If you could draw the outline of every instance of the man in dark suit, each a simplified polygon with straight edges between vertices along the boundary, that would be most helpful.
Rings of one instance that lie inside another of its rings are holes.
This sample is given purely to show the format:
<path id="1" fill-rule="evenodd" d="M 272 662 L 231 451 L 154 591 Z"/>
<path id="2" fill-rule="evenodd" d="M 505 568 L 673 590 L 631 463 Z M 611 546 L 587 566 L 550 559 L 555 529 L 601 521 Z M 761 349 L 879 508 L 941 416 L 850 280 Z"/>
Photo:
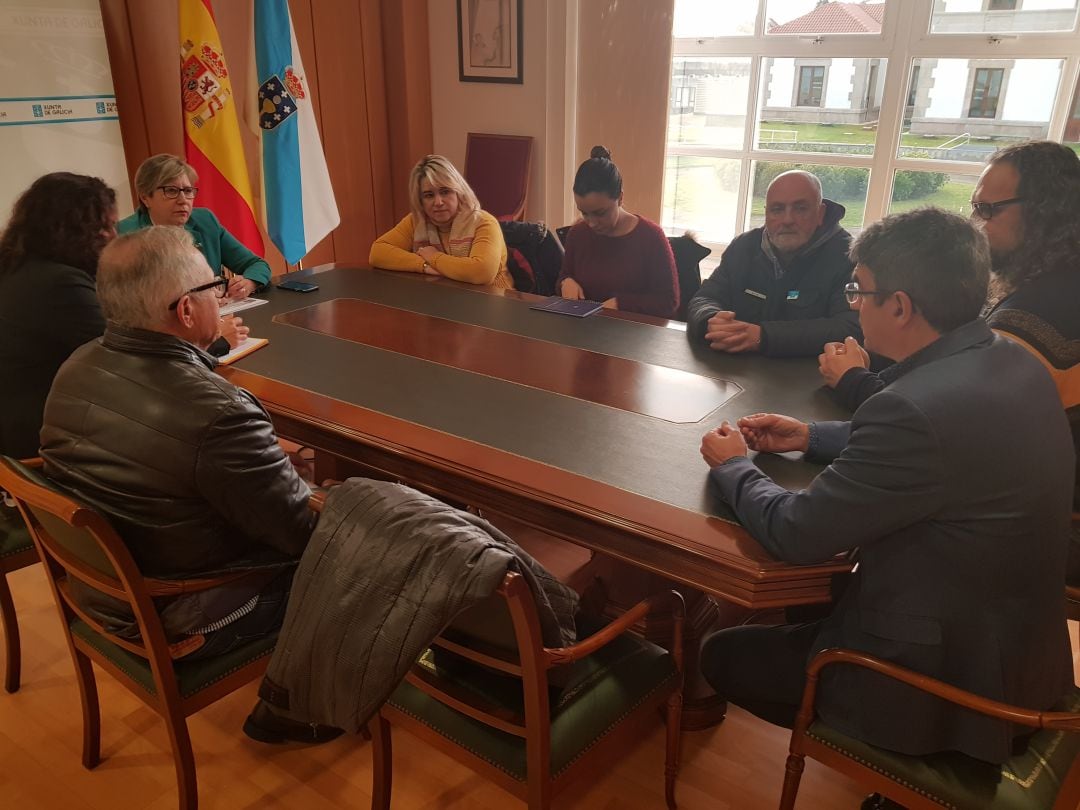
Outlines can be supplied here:
<path id="1" fill-rule="evenodd" d="M 754 537 L 774 556 L 792 563 L 818 562 L 857 548 L 859 565 L 839 603 L 827 619 L 803 625 L 741 627 L 719 632 L 705 641 L 702 670 L 719 694 L 776 724 L 791 725 L 799 702 L 808 658 L 825 648 L 842 647 L 864 651 L 995 700 L 1036 709 L 1048 709 L 1072 684 L 1072 666 L 1064 616 L 1063 587 L 1074 465 L 1069 429 L 1048 373 L 1024 348 L 995 335 L 978 316 L 987 293 L 990 257 L 986 240 L 966 219 L 938 210 L 926 209 L 887 218 L 865 229 L 851 249 L 856 268 L 847 293 L 858 312 L 868 349 L 898 359 L 883 375 L 887 386 L 863 402 L 850 422 L 805 424 L 786 416 L 758 413 L 706 434 L 701 448 L 719 491 Z M 840 666 L 825 671 L 817 711 L 831 727 L 875 745 L 911 755 L 953 749 L 992 763 L 1005 760 L 1022 729 L 963 710 L 863 668 Z M 747 447 L 762 452 L 800 451 L 830 464 L 806 490 L 792 493 L 776 485 L 747 458 Z"/>

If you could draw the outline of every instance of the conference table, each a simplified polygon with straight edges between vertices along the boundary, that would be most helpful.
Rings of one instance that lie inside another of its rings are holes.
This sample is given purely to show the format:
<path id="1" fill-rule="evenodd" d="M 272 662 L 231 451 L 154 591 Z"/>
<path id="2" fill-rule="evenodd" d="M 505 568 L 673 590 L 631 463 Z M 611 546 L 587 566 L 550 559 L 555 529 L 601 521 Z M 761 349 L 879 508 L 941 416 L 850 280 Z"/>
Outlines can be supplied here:
<path id="1" fill-rule="evenodd" d="M 797 567 L 769 558 L 720 499 L 698 450 L 702 435 L 721 421 L 760 411 L 782 412 L 807 421 L 845 418 L 822 385 L 814 360 L 725 355 L 689 343 L 683 324 L 605 310 L 583 319 L 531 309 L 543 298 L 471 286 L 423 275 L 327 264 L 289 276 L 318 284 L 316 292 L 300 293 L 272 288 L 258 295 L 269 303 L 240 313 L 254 337 L 269 338 L 269 344 L 221 370 L 226 379 L 254 393 L 268 410 L 281 436 L 389 479 L 402 481 L 437 496 L 502 515 L 728 601 L 755 609 L 829 601 L 832 576 L 851 567 L 845 559 Z M 753 460 L 784 487 L 804 488 L 821 469 L 795 455 L 760 455 Z"/>

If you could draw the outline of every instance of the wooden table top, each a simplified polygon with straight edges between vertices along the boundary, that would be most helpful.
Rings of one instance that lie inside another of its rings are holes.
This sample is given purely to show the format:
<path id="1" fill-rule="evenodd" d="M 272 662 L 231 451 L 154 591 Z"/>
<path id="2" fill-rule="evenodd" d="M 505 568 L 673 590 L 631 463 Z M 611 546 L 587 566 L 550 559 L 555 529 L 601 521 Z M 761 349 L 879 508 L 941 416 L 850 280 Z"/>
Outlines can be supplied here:
<path id="1" fill-rule="evenodd" d="M 222 371 L 225 377 L 255 393 L 271 413 L 281 435 L 367 464 L 425 489 L 495 510 L 742 604 L 762 606 L 827 600 L 829 576 L 847 564 L 794 567 L 772 560 L 736 523 L 730 510 L 718 499 L 698 450 L 702 435 L 721 421 L 760 411 L 778 411 L 806 420 L 845 418 L 821 385 L 813 360 L 726 356 L 689 344 L 681 324 L 607 311 L 582 319 L 531 310 L 535 297 L 514 293 L 493 294 L 432 277 L 327 265 L 306 273 L 321 289 L 305 294 L 273 289 L 262 294 L 270 303 L 241 313 L 253 336 L 269 338 L 270 344 Z M 821 469 L 796 458 L 760 455 L 755 462 L 785 487 L 804 487 Z"/>

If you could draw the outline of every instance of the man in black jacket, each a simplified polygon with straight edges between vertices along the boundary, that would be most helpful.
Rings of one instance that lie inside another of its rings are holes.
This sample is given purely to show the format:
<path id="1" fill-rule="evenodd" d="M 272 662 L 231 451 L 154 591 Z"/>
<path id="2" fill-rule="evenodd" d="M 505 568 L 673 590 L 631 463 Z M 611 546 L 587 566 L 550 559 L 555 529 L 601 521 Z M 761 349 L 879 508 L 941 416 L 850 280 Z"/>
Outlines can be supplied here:
<path id="1" fill-rule="evenodd" d="M 775 178 L 766 192 L 765 226 L 740 235 L 726 248 L 719 266 L 689 302 L 687 309 L 688 335 L 718 351 L 735 353 L 756 352 L 771 356 L 816 356 L 828 341 L 840 341 L 850 335 L 861 337 L 857 316 L 844 299 L 843 286 L 850 280 L 852 265 L 847 255 L 851 235 L 838 225 L 845 212 L 844 206 L 823 198 L 819 179 L 806 171 L 788 171 Z"/>
<path id="2" fill-rule="evenodd" d="M 310 492 L 279 444 L 267 413 L 253 395 L 227 382 L 214 371 L 216 360 L 205 351 L 221 334 L 219 303 L 227 280 L 216 278 L 187 232 L 174 227 L 156 226 L 115 239 L 101 254 L 97 277 L 98 298 L 107 321 L 105 335 L 78 348 L 57 372 L 46 404 L 40 442 L 45 474 L 55 482 L 108 515 L 145 576 L 182 580 L 233 571 L 249 572 L 230 584 L 157 602 L 164 628 L 171 641 L 198 639 L 184 660 L 223 654 L 259 636 L 278 632 L 283 620 L 295 564 L 307 544 L 318 518 L 308 507 Z M 317 743 L 341 731 L 292 723 L 264 711 L 244 725 L 249 735 L 271 743 L 294 739 Z M 84 587 L 76 595 L 83 607 L 121 637 L 139 633 L 127 606 Z"/>
<path id="3" fill-rule="evenodd" d="M 306 506 L 310 493 L 279 445 L 267 414 L 251 394 L 229 383 L 213 371 L 217 362 L 204 351 L 219 335 L 218 298 L 224 291 L 183 229 L 155 227 L 115 240 L 101 255 L 97 280 L 98 296 L 108 323 L 104 336 L 79 348 L 60 368 L 47 399 L 41 436 L 45 475 L 108 515 L 144 574 L 151 577 L 185 579 L 231 570 L 251 569 L 251 575 L 218 589 L 181 596 L 159 605 L 166 633 L 172 640 L 202 634 L 206 645 L 192 655 L 224 652 L 239 627 L 248 635 L 272 631 L 281 618 L 262 609 L 260 601 L 270 597 L 283 608 L 289 574 L 314 528 L 317 516 Z M 138 633 L 132 618 L 88 596 L 89 606 L 121 636 Z M 250 626 L 262 616 L 263 626 Z"/>

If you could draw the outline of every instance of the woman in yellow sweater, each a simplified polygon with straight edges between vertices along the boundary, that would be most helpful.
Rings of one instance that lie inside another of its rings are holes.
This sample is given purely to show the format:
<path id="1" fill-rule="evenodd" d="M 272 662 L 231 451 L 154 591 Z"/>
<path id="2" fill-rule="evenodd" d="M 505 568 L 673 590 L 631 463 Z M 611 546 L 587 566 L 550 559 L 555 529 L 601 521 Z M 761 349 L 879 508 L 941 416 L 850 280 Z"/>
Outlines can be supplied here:
<path id="1" fill-rule="evenodd" d="M 445 157 L 430 155 L 422 159 L 411 171 L 409 183 L 412 212 L 373 243 L 369 258 L 370 264 L 379 268 L 444 276 L 454 280 L 509 289 L 514 285 L 507 269 L 507 251 L 499 223 L 492 215 L 482 210 L 475 194 L 455 167 Z"/>

